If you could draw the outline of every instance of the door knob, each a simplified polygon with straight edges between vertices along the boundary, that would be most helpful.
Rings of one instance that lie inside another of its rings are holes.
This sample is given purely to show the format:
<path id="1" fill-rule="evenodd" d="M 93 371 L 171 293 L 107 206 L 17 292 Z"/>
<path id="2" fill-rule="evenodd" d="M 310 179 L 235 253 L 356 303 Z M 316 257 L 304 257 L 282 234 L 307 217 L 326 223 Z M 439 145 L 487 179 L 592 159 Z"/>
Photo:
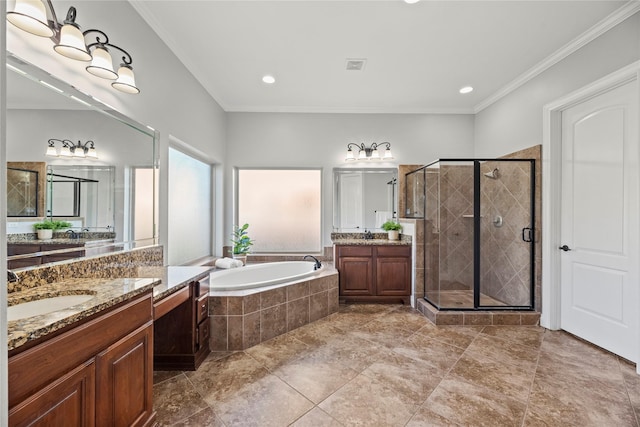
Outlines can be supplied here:
<path id="1" fill-rule="evenodd" d="M 560 249 L 566 252 L 566 251 L 570 251 L 571 250 L 566 244 L 564 245 L 559 247 L 559 249 Z"/>

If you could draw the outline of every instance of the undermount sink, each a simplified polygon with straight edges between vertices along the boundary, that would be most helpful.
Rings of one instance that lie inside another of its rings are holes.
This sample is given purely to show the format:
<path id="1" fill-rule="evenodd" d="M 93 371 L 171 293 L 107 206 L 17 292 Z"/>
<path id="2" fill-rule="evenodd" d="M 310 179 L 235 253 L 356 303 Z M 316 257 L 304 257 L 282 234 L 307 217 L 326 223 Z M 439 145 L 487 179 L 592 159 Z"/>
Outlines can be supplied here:
<path id="1" fill-rule="evenodd" d="M 45 314 L 64 309 L 83 303 L 93 298 L 96 295 L 79 294 L 81 295 L 65 295 L 46 298 L 9 306 L 7 310 L 7 321 L 11 321 L 35 316 Z"/>

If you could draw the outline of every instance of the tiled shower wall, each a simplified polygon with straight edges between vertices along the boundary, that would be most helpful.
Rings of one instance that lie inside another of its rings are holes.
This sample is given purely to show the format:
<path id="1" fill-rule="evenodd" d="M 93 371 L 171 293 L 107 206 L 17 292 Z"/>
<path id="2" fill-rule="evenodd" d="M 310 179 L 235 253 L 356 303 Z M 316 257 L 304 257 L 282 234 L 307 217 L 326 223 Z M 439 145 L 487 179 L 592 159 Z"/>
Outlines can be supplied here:
<path id="1" fill-rule="evenodd" d="M 532 169 L 529 162 L 486 162 L 481 165 L 480 198 L 481 211 L 480 284 L 482 293 L 511 306 L 526 306 L 530 304 L 531 245 L 523 240 L 523 228 L 531 226 L 531 194 L 530 190 Z M 497 179 L 488 178 L 484 174 L 489 173 L 496 168 L 500 171 Z M 501 227 L 495 224 L 501 218 Z"/>

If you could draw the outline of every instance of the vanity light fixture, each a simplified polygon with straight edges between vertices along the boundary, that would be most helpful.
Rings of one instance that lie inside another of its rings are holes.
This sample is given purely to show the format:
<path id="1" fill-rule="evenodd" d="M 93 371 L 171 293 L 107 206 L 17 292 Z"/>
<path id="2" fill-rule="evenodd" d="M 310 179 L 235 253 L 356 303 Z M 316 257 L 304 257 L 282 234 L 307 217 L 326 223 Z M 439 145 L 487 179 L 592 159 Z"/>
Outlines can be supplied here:
<path id="1" fill-rule="evenodd" d="M 130 54 L 120 47 L 109 42 L 109 38 L 103 31 L 96 29 L 90 29 L 82 32 L 76 22 L 76 7 L 70 6 L 63 24 L 59 23 L 51 0 L 16 0 L 13 11 L 7 12 L 7 20 L 18 28 L 35 35 L 43 37 L 49 37 L 54 43 L 53 49 L 58 53 L 66 57 L 81 61 L 92 62 L 85 68 L 91 74 L 105 79 L 114 80 L 112 87 L 126 93 L 136 94 L 140 92 L 136 85 L 132 65 L 132 58 Z M 112 59 L 108 47 L 122 52 L 122 62 L 116 74 L 114 70 Z M 84 38 L 96 33 L 95 42 L 87 44 Z"/>
<path id="2" fill-rule="evenodd" d="M 366 160 L 390 160 L 394 159 L 391 150 L 391 144 L 388 142 L 384 142 L 380 143 L 373 143 L 368 147 L 363 143 L 359 144 L 353 143 L 348 143 L 345 161 Z M 386 147 L 383 155 L 381 157 L 378 147 L 382 146 Z M 351 147 L 358 149 L 358 153 L 357 158 Z"/>
<path id="3" fill-rule="evenodd" d="M 48 140 L 48 146 L 46 152 L 47 156 L 70 158 L 85 158 L 93 160 L 98 160 L 97 150 L 95 148 L 94 142 L 90 140 L 85 142 L 84 144 L 80 141 L 76 144 L 70 140 L 66 139 L 62 140 L 53 138 Z M 55 145 L 56 142 L 60 142 L 62 146 L 58 152 L 58 150 Z"/>

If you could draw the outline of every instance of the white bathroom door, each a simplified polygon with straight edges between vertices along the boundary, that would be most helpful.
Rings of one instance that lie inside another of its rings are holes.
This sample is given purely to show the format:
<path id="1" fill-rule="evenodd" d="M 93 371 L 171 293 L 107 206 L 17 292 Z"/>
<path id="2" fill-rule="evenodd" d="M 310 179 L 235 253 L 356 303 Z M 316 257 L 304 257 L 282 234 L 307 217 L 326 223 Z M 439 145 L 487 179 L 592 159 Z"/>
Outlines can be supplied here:
<path id="1" fill-rule="evenodd" d="M 638 82 L 634 80 L 562 111 L 562 167 L 561 242 L 558 249 L 561 253 L 561 328 L 629 360 L 636 361 L 638 353 L 639 238 L 638 105 Z"/>

